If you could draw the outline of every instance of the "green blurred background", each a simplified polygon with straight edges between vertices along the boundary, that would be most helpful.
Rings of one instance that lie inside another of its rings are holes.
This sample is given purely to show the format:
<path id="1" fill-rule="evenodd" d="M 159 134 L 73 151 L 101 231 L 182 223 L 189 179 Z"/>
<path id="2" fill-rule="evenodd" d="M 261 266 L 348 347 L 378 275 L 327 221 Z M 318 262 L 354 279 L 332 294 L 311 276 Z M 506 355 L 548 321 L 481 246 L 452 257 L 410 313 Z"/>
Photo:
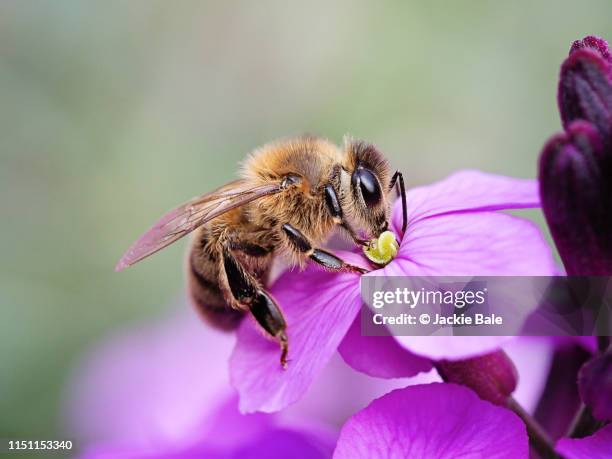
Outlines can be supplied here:
<path id="1" fill-rule="evenodd" d="M 70 434 L 62 431 L 61 410 L 71 372 L 82 353 L 115 328 L 164 314 L 182 288 L 182 242 L 126 272 L 115 274 L 112 268 L 124 249 L 161 214 L 177 204 L 234 178 L 238 163 L 250 149 L 276 138 L 309 131 L 340 142 L 346 132 L 377 144 L 405 174 L 409 185 L 427 183 L 465 166 L 521 177 L 535 177 L 537 155 L 545 139 L 559 128 L 555 97 L 558 68 L 573 40 L 592 33 L 612 39 L 612 7 L 609 1 L 485 2 L 311 2 L 307 5 L 287 2 L 45 1 L 1 1 L 0 6 L 0 201 L 2 221 L 0 244 L 0 438 L 52 438 Z"/>

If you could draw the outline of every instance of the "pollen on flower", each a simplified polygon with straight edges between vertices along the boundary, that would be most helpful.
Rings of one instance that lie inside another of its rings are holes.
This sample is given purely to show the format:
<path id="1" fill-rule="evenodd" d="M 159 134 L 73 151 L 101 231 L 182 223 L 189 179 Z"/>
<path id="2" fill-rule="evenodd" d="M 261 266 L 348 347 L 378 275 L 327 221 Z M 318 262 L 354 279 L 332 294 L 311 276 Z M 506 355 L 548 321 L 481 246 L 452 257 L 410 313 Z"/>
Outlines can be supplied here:
<path id="1" fill-rule="evenodd" d="M 391 262 L 395 257 L 399 249 L 399 245 L 393 232 L 389 231 L 385 231 L 377 238 L 373 238 L 370 242 L 370 246 L 363 248 L 364 253 L 369 260 L 379 265 L 385 265 Z"/>

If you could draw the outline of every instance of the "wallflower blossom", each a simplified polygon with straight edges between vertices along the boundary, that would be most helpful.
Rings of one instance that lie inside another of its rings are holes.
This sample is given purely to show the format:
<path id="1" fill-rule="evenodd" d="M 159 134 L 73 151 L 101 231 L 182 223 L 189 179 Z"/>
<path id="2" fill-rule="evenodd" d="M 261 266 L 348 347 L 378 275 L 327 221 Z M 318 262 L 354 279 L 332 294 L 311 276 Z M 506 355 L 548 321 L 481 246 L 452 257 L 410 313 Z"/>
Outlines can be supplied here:
<path id="1" fill-rule="evenodd" d="M 230 377 L 240 396 L 241 412 L 265 411 L 271 412 L 280 410 L 300 399 L 337 349 L 352 367 L 373 376 L 388 377 L 405 377 L 431 370 L 434 360 L 462 358 L 485 354 L 499 348 L 508 338 L 501 337 L 365 337 L 360 335 L 358 316 L 361 306 L 360 277 L 352 273 L 328 273 L 311 266 L 303 272 L 291 271 L 282 275 L 272 288 L 272 292 L 284 309 L 291 342 L 289 367 L 285 371 L 278 366 L 277 345 L 263 337 L 252 321 L 245 320 L 238 331 L 237 343 L 230 362 Z M 550 250 L 537 227 L 530 222 L 498 211 L 539 207 L 539 199 L 536 181 L 509 178 L 472 171 L 458 172 L 438 183 L 409 191 L 407 195 L 409 215 L 407 232 L 401 235 L 401 204 L 396 202 L 390 227 L 400 242 L 398 256 L 384 268 L 369 272 L 366 276 L 552 275 L 557 271 Z M 366 258 L 360 254 L 346 252 L 339 254 L 352 263 L 366 267 Z"/>

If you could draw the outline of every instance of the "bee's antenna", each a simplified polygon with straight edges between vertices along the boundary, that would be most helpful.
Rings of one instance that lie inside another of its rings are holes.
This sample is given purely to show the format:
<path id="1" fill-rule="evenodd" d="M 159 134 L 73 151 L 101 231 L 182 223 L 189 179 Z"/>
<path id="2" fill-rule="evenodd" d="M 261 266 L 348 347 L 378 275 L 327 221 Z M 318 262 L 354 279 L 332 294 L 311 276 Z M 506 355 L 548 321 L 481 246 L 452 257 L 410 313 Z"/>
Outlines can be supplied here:
<path id="1" fill-rule="evenodd" d="M 392 177 L 390 185 L 390 189 L 393 189 L 398 182 L 399 186 L 399 195 L 402 201 L 402 215 L 403 219 L 402 228 L 402 237 L 405 232 L 407 227 L 407 204 L 405 186 L 403 176 L 399 170 L 394 173 Z"/>

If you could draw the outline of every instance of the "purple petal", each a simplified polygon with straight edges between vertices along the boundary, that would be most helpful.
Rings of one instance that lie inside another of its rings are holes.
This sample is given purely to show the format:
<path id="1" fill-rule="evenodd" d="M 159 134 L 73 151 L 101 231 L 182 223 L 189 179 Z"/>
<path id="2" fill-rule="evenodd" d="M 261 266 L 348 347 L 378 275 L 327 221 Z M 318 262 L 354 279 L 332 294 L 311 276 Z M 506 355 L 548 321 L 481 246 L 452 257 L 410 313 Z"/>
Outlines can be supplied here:
<path id="1" fill-rule="evenodd" d="M 590 407 L 593 415 L 596 419 L 603 420 L 612 420 L 612 353 L 608 352 L 594 358 L 585 364 L 581 369 L 579 373 L 578 380 L 581 398 L 586 405 Z"/>
<path id="2" fill-rule="evenodd" d="M 311 266 L 304 272 L 293 271 L 283 274 L 275 284 L 272 293 L 284 311 L 288 326 L 289 346 L 289 360 L 287 369 L 283 370 L 279 363 L 279 345 L 265 337 L 252 320 L 245 320 L 238 329 L 237 342 L 230 361 L 230 375 L 233 384 L 240 394 L 240 412 L 262 411 L 267 412 L 278 411 L 295 402 L 302 396 L 334 353 L 359 311 L 361 304 L 358 275 L 350 273 L 332 274 Z M 353 262 L 363 263 L 363 258 L 350 253 L 343 253 L 342 257 Z"/>
<path id="3" fill-rule="evenodd" d="M 441 181 L 431 185 L 410 189 L 407 194 L 408 222 L 409 226 L 422 219 L 445 214 L 512 209 L 532 208 L 539 207 L 539 199 L 537 184 L 534 180 L 517 179 L 471 170 L 465 170 L 453 174 Z M 401 203 L 399 199 L 394 204 L 392 225 L 396 234 L 400 234 L 402 220 Z"/>
<path id="4" fill-rule="evenodd" d="M 334 459 L 344 459 L 406 457 L 413 459 L 449 459 L 461 457 L 500 459 L 519 459 L 528 457 L 528 441 L 525 427 L 519 418 L 510 411 L 479 399 L 471 390 L 457 385 L 435 383 L 396 390 L 372 402 L 368 407 L 351 417 L 343 427 L 334 455 Z"/>
<path id="5" fill-rule="evenodd" d="M 599 135 L 591 125 L 582 121 L 576 121 L 569 126 L 567 134 L 560 134 L 552 138 L 545 146 L 540 159 L 539 171 L 543 210 L 548 224 L 568 274 L 573 275 L 603 275 L 612 274 L 612 214 L 610 210 L 612 203 L 612 173 L 609 162 L 612 158 L 605 159 Z"/>
<path id="6" fill-rule="evenodd" d="M 152 452 L 148 452 L 128 447 L 116 446 L 100 446 L 87 449 L 78 459 L 225 459 L 284 459 L 288 458 L 303 459 L 326 459 L 331 457 L 335 444 L 335 438 L 325 432 L 312 432 L 280 427 L 274 427 L 262 432 L 258 437 L 246 442 L 235 444 L 231 447 L 225 448 L 213 447 L 205 441 L 188 446 L 179 446 L 172 448 L 159 448 Z"/>
<path id="7" fill-rule="evenodd" d="M 202 425 L 202 429 L 194 435 L 195 443 L 199 443 L 222 450 L 229 450 L 241 444 L 253 441 L 267 431 L 275 427 L 276 416 L 262 413 L 241 414 L 238 409 L 238 396 L 233 392 L 217 407 L 209 406 L 205 421 Z"/>
<path id="8" fill-rule="evenodd" d="M 502 213 L 490 212 L 477 212 L 473 213 L 441 215 L 414 222 L 407 230 L 396 259 L 384 268 L 367 275 L 448 276 L 505 276 L 554 275 L 557 271 L 551 250 L 539 229 L 530 221 Z"/>
<path id="9" fill-rule="evenodd" d="M 215 410 L 211 410 L 209 421 L 203 424 L 204 431 L 194 432 L 178 441 L 166 442 L 161 439 L 152 438 L 151 445 L 135 445 L 128 442 L 112 442 L 87 448 L 79 459 L 192 459 L 205 458 L 209 459 L 256 458 L 283 459 L 287 457 L 308 458 L 330 458 L 336 441 L 336 433 L 316 423 L 309 422 L 307 428 L 280 424 L 277 417 L 261 413 L 242 415 L 238 412 L 237 396 L 230 396 Z"/>
<path id="10" fill-rule="evenodd" d="M 559 441 L 556 446 L 557 452 L 561 453 L 565 459 L 610 459 L 612 456 L 612 425 L 608 425 L 591 436 L 579 439 L 574 439 L 564 438 Z"/>
<path id="11" fill-rule="evenodd" d="M 402 276 L 455 276 L 554 275 L 557 271 L 551 251 L 539 230 L 533 223 L 510 215 L 492 212 L 469 213 L 442 215 L 420 220 L 409 226 L 396 259 L 384 268 L 367 275 Z M 498 336 L 490 337 L 396 337 L 400 344 L 416 354 L 435 359 L 455 359 L 485 354 L 498 348 L 510 338 Z"/>
<path id="12" fill-rule="evenodd" d="M 233 453 L 232 458 L 249 459 L 328 459 L 332 454 L 335 444 L 335 438 L 331 436 L 302 432 L 285 428 L 278 428 L 268 431 L 255 441 L 248 444 L 237 450 Z"/>
<path id="13" fill-rule="evenodd" d="M 328 458 L 333 450 L 336 440 L 337 433 L 321 426 L 319 422 L 308 422 L 308 427 L 297 428 L 297 422 L 292 426 L 279 424 L 278 416 L 260 413 L 248 414 L 239 414 L 237 397 L 233 396 L 210 416 L 214 422 L 207 424 L 212 427 L 194 443 L 195 447 L 190 449 L 197 451 L 201 447 L 226 453 L 227 457 L 238 458 L 267 458 L 271 459 L 291 457 L 304 458 Z M 300 424 L 304 425 L 304 417 L 301 415 Z M 203 454 L 195 457 L 209 457 Z"/>
<path id="14" fill-rule="evenodd" d="M 555 340 L 548 337 L 541 337 L 520 337 L 508 342 L 503 348 L 517 368 L 518 374 L 518 385 L 513 394 L 513 398 L 518 401 L 521 406 L 530 413 L 534 412 L 545 388 L 550 369 L 555 348 Z"/>
<path id="15" fill-rule="evenodd" d="M 194 311 L 180 317 L 154 326 L 149 324 L 116 334 L 86 359 L 69 390 L 70 398 L 67 413 L 69 430 L 81 442 L 100 442 L 127 443 L 141 450 L 151 446 L 153 438 L 157 444 L 170 443 L 202 428 L 202 421 L 209 408 L 230 385 L 226 369 L 233 342 L 232 336 L 211 329 L 203 324 Z M 202 384 L 194 384 L 194 381 L 206 381 Z"/>
<path id="16" fill-rule="evenodd" d="M 356 318 L 339 347 L 339 351 L 346 363 L 356 370 L 375 377 L 388 378 L 410 377 L 422 372 L 430 371 L 433 367 L 430 360 L 415 355 L 400 346 L 392 336 L 362 336 L 360 329 L 360 319 Z"/>
<path id="17" fill-rule="evenodd" d="M 196 447 L 171 449 L 163 448 L 159 448 L 153 451 L 144 451 L 133 447 L 117 445 L 99 445 L 86 448 L 82 453 L 77 456 L 77 459 L 198 459 L 202 458 L 211 459 L 230 459 L 233 457 L 228 452 L 207 447 L 203 445 L 197 445 Z"/>
<path id="18" fill-rule="evenodd" d="M 349 417 L 369 404 L 372 400 L 398 388 L 403 388 L 410 385 L 441 381 L 437 373 L 433 370 L 427 373 L 423 373 L 411 378 L 403 378 L 385 379 L 371 377 L 361 372 L 356 371 L 346 364 L 339 353 L 335 353 L 327 365 L 314 382 L 306 394 L 297 402 L 273 416 L 281 420 L 283 426 L 304 426 L 306 422 L 309 427 L 314 421 L 319 425 L 332 426 L 337 433 Z"/>
<path id="19" fill-rule="evenodd" d="M 443 359 L 456 360 L 483 355 L 499 349 L 507 343 L 512 341 L 515 337 L 485 336 L 419 336 L 409 337 L 399 336 L 395 338 L 404 348 L 418 355 L 435 360 Z"/>

